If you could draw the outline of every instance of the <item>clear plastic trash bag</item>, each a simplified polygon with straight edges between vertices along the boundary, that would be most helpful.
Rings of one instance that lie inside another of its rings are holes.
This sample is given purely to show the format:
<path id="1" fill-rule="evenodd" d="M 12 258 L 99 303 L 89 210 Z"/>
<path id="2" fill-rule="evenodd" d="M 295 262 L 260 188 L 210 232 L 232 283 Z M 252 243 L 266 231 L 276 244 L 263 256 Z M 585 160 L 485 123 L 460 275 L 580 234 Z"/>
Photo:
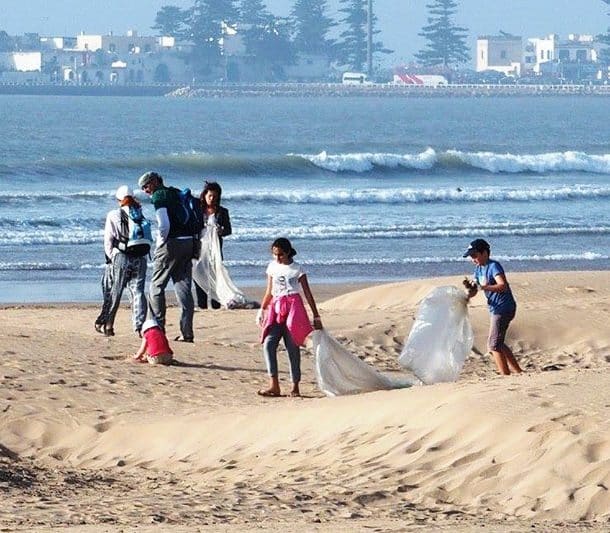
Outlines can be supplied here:
<path id="1" fill-rule="evenodd" d="M 464 291 L 454 286 L 442 286 L 434 289 L 421 301 L 410 333 L 399 358 L 399 364 L 412 372 L 425 384 L 456 381 L 467 357 L 473 346 L 473 330 L 468 316 L 467 299 Z"/>
<path id="2" fill-rule="evenodd" d="M 335 396 L 361 393 L 374 391 L 408 387 L 421 383 L 416 378 L 407 376 L 396 378 L 383 375 L 344 348 L 338 341 L 328 334 L 326 330 L 315 330 L 311 335 L 315 357 L 316 376 L 319 388 L 328 396 Z"/>
<path id="3" fill-rule="evenodd" d="M 194 280 L 207 294 L 209 299 L 215 300 L 228 309 L 244 308 L 249 309 L 258 308 L 260 303 L 248 299 L 245 294 L 236 287 L 223 263 L 222 258 L 218 231 L 215 225 L 210 225 L 205 228 L 200 242 L 201 246 L 200 257 L 194 262 L 192 274 Z"/>

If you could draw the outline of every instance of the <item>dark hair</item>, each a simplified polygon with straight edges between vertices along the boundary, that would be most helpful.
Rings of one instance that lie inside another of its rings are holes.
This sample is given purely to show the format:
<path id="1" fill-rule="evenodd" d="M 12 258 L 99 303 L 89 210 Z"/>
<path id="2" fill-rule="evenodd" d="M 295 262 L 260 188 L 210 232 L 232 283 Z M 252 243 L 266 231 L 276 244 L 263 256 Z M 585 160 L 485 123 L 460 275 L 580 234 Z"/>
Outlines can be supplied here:
<path id="1" fill-rule="evenodd" d="M 292 246 L 290 242 L 287 238 L 278 238 L 272 242 L 271 248 L 278 248 L 288 255 L 290 258 L 294 257 L 297 253 L 295 249 Z"/>
<path id="2" fill-rule="evenodd" d="M 204 187 L 201 193 L 200 198 L 202 205 L 205 205 L 205 195 L 210 191 L 216 192 L 218 196 L 217 205 L 220 205 L 221 201 L 222 189 L 220 185 L 216 182 L 212 182 L 204 181 Z"/>
<path id="3" fill-rule="evenodd" d="M 125 196 L 123 200 L 120 203 L 121 206 L 133 206 L 140 209 L 141 205 L 139 201 L 138 203 L 138 200 L 132 196 Z"/>

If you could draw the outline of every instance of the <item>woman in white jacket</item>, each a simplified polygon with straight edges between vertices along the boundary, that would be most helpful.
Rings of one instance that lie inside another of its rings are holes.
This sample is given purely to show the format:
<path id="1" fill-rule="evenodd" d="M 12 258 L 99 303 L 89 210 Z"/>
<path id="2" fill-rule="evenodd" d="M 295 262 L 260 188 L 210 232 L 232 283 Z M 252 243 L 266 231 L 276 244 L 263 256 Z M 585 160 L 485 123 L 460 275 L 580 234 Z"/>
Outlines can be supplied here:
<path id="1" fill-rule="evenodd" d="M 119 208 L 112 210 L 107 214 L 104 233 L 104 246 L 105 254 L 111 259 L 112 283 L 109 294 L 110 302 L 102 332 L 107 336 L 114 336 L 114 320 L 119 307 L 123 291 L 127 287 L 132 310 L 132 321 L 134 331 L 140 336 L 143 323 L 146 319 L 147 311 L 147 303 L 144 290 L 145 286 L 147 263 L 148 255 L 135 255 L 123 246 L 128 241 L 128 218 L 133 211 L 141 213 L 141 206 L 127 185 L 123 185 L 116 190 L 116 198 L 119 203 Z"/>

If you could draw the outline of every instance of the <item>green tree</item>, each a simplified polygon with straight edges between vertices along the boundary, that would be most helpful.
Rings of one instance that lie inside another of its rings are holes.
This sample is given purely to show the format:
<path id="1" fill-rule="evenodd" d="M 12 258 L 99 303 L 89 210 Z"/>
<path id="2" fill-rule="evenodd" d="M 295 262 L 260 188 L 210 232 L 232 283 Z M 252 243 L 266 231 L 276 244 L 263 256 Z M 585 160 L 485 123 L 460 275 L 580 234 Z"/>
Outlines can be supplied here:
<path id="1" fill-rule="evenodd" d="M 241 0 L 239 8 L 239 20 L 240 24 L 238 31 L 243 34 L 244 44 L 247 54 L 257 56 L 260 54 L 260 47 L 261 43 L 264 39 L 265 28 L 272 23 L 274 18 L 272 14 L 268 11 L 266 6 L 262 0 Z"/>
<path id="2" fill-rule="evenodd" d="M 608 28 L 606 33 L 598 35 L 596 38 L 600 43 L 610 46 L 610 28 Z M 600 52 L 600 59 L 604 64 L 610 64 L 610 48 L 603 48 Z M 607 5 L 610 5 L 610 0 L 600 0 Z"/>
<path id="3" fill-rule="evenodd" d="M 337 26 L 336 22 L 326 15 L 328 7 L 328 0 L 296 0 L 291 12 L 291 16 L 295 34 L 293 41 L 296 53 L 313 54 L 323 54 L 330 58 L 334 56 L 334 41 L 326 38 L 331 28 Z"/>
<path id="4" fill-rule="evenodd" d="M 275 16 L 270 13 L 262 0 L 242 0 L 240 6 L 240 21 L 243 25 L 244 44 L 249 55 L 254 56 L 261 66 L 261 70 L 268 73 L 265 77 L 269 79 L 277 79 L 282 77 L 283 66 L 293 61 L 292 46 L 290 39 L 291 28 L 287 19 Z"/>
<path id="5" fill-rule="evenodd" d="M 15 44 L 13 39 L 8 35 L 6 31 L 0 29 L 0 52 L 9 52 L 15 50 Z"/>
<path id="6" fill-rule="evenodd" d="M 426 66 L 442 66 L 447 68 L 451 65 L 467 62 L 470 58 L 466 42 L 468 29 L 456 25 L 452 20 L 457 10 L 457 2 L 453 0 L 434 0 L 426 6 L 429 11 L 428 24 L 422 28 L 422 32 L 418 34 L 429 41 L 424 49 L 415 54 L 416 59 Z"/>
<path id="7" fill-rule="evenodd" d="M 163 36 L 172 36 L 177 38 L 181 38 L 185 36 L 186 28 L 189 16 L 189 11 L 173 5 L 162 6 L 156 15 L 155 24 L 150 28 L 157 31 L 158 35 Z"/>
<path id="8" fill-rule="evenodd" d="M 204 75 L 209 75 L 221 65 L 222 53 L 220 44 L 223 36 L 225 25 L 232 25 L 238 20 L 234 0 L 196 0 L 189 12 L 189 17 L 187 25 L 187 36 L 194 44 L 193 60 L 198 71 Z"/>
<path id="9" fill-rule="evenodd" d="M 338 10 L 345 15 L 341 22 L 347 27 L 340 35 L 340 41 L 337 45 L 337 57 L 343 64 L 350 65 L 351 69 L 359 71 L 363 70 L 367 62 L 367 34 L 368 19 L 367 8 L 368 0 L 340 0 L 342 7 Z M 371 51 L 373 55 L 380 53 L 389 54 L 393 50 L 386 49 L 381 41 L 373 41 Z M 381 32 L 375 29 L 377 18 L 373 13 L 372 19 L 373 37 Z"/>

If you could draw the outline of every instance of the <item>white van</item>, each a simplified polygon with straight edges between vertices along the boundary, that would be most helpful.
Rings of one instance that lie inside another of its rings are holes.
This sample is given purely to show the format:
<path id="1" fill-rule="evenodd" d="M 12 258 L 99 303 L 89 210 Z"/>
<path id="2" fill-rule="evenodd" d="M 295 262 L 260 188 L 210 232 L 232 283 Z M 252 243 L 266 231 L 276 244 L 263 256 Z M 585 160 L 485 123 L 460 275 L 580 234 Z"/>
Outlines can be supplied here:
<path id="1" fill-rule="evenodd" d="M 345 72 L 342 76 L 342 83 L 348 85 L 371 85 L 372 83 L 368 78 L 367 74 L 360 72 Z"/>

